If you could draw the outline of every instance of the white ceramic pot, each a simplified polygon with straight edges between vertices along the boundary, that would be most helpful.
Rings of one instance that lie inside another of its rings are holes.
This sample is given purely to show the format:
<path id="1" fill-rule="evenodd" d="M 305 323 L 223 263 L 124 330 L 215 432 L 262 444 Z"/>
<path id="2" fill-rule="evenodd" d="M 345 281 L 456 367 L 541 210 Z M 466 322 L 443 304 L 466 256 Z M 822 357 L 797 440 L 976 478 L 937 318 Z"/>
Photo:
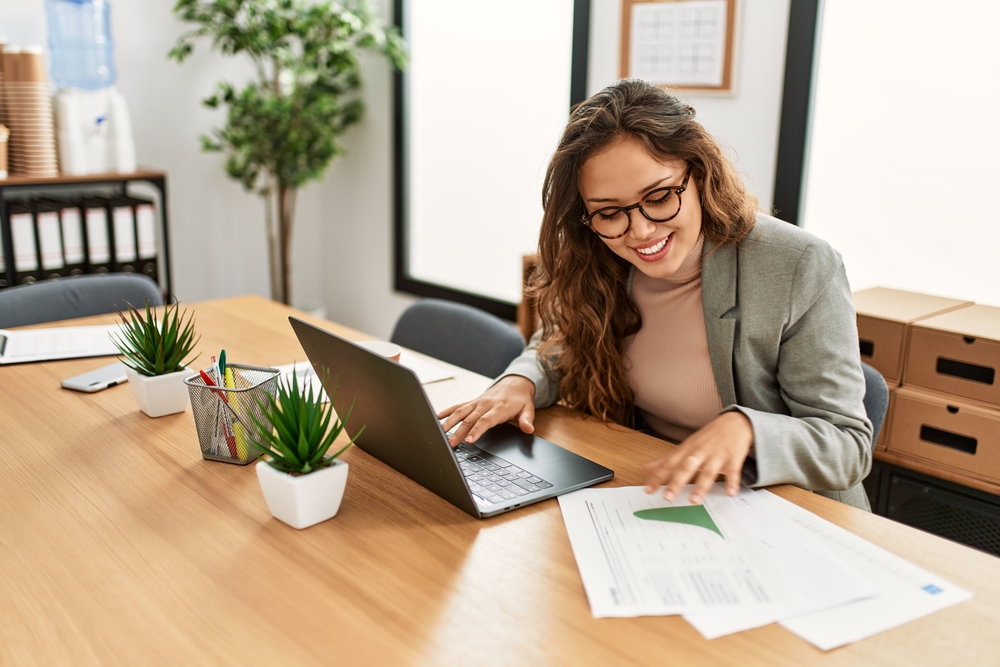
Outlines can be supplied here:
<path id="1" fill-rule="evenodd" d="M 158 417 L 185 411 L 189 403 L 189 391 L 183 380 L 194 375 L 194 371 L 188 368 L 173 373 L 157 376 L 143 376 L 130 368 L 126 368 L 129 383 L 136 401 L 141 411 L 150 417 Z"/>
<path id="2" fill-rule="evenodd" d="M 297 529 L 302 529 L 334 517 L 338 511 L 345 490 L 349 467 L 346 462 L 338 460 L 332 466 L 304 475 L 293 476 L 275 469 L 265 461 L 261 461 L 256 464 L 257 476 L 268 507 L 274 517 Z"/>

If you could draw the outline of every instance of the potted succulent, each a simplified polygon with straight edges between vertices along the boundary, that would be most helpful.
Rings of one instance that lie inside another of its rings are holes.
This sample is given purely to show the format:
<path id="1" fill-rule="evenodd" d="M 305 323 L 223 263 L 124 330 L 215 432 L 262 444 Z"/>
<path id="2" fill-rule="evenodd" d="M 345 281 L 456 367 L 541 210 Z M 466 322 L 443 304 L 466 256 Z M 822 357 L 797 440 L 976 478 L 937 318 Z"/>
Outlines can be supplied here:
<path id="1" fill-rule="evenodd" d="M 128 303 L 128 315 L 118 312 L 122 321 L 117 335 L 111 334 L 112 341 L 124 357 L 123 361 L 132 391 L 141 411 L 150 417 L 158 417 L 185 411 L 188 404 L 188 391 L 183 381 L 195 372 L 186 366 L 198 356 L 185 361 L 198 341 L 195 337 L 192 315 L 188 315 L 186 322 L 177 305 L 165 307 L 161 321 L 157 321 L 147 300 L 144 315 Z"/>
<path id="2" fill-rule="evenodd" d="M 269 458 L 256 463 L 258 479 L 268 507 L 274 517 L 297 529 L 305 528 L 333 517 L 338 511 L 346 485 L 349 465 L 338 457 L 351 446 L 364 429 L 364 425 L 347 444 L 332 455 L 327 453 L 331 445 L 344 430 L 353 407 L 353 403 L 342 421 L 335 413 L 333 406 L 336 394 L 335 385 L 329 403 L 324 403 L 320 392 L 315 392 L 310 382 L 301 387 L 294 372 L 289 383 L 279 383 L 276 396 L 267 396 L 267 402 L 256 401 L 264 420 L 251 413 L 252 435 L 247 442 Z"/>

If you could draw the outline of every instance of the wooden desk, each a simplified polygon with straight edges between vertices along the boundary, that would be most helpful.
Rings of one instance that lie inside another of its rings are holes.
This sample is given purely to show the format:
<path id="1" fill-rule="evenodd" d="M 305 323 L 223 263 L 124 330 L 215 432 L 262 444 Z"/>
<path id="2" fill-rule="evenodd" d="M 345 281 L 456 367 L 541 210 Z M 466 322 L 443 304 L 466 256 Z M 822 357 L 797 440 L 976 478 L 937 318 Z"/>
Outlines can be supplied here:
<path id="1" fill-rule="evenodd" d="M 740 665 L 986 665 L 1000 660 L 1000 560 L 788 486 L 777 493 L 974 592 L 975 599 L 825 655 L 777 625 L 707 642 L 679 617 L 593 620 L 555 499 L 484 521 L 475 520 L 357 449 L 344 454 L 352 466 L 346 494 L 337 518 L 299 532 L 269 517 L 253 469 L 202 460 L 190 411 L 154 420 L 140 414 L 126 386 L 91 395 L 60 390 L 60 379 L 106 364 L 107 358 L 0 367 L 0 664 L 331 665 Z M 305 358 L 285 318 L 292 310 L 253 296 L 194 304 L 203 359 L 224 346 L 231 361 L 269 366 Z M 611 486 L 642 483 L 642 466 L 664 446 L 661 441 L 552 408 L 537 415 L 537 433 L 616 470 Z M 460 371 L 458 379 L 428 388 L 443 403 L 481 388 L 485 379 Z M 327 323 L 328 329 L 358 340 L 366 335 Z"/>

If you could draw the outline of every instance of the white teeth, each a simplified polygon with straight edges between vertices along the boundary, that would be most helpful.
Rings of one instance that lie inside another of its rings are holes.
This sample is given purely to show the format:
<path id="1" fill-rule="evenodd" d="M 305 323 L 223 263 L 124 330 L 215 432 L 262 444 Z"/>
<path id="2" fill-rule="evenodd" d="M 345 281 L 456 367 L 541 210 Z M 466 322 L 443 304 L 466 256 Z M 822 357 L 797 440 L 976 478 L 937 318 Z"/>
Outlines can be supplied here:
<path id="1" fill-rule="evenodd" d="M 663 249 L 670 237 L 667 237 L 660 242 L 653 246 L 647 247 L 649 248 L 637 249 L 640 254 L 649 255 L 655 254 Z"/>

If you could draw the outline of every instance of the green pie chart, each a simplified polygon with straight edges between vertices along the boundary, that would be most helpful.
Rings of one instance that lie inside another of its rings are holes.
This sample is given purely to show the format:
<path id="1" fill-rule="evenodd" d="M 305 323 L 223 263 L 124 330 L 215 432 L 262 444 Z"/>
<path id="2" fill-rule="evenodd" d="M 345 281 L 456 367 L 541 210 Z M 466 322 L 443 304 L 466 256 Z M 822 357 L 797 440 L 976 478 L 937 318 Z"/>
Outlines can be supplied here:
<path id="1" fill-rule="evenodd" d="M 706 509 L 703 505 L 668 507 L 639 510 L 634 512 L 634 516 L 643 520 L 657 521 L 684 524 L 705 528 L 714 532 L 724 539 L 725 538 Z"/>

